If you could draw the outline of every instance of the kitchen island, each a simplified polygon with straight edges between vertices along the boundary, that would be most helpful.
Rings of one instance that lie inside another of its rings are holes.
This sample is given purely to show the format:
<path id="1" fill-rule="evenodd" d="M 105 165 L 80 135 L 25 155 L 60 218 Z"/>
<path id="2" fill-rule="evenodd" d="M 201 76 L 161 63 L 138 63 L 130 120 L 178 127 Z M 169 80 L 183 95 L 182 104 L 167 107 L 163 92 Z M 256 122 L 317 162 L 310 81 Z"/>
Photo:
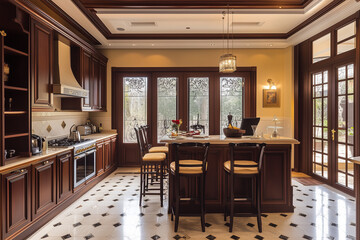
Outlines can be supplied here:
<path id="1" fill-rule="evenodd" d="M 205 138 L 184 137 L 170 138 L 166 136 L 160 141 L 169 144 L 169 163 L 175 159 L 175 153 L 172 143 L 199 142 L 209 142 L 210 146 L 208 156 L 208 166 L 206 178 L 205 196 L 206 202 L 206 211 L 209 212 L 219 213 L 223 212 L 224 196 L 224 177 L 225 175 L 223 167 L 224 162 L 230 159 L 228 143 L 267 143 L 264 156 L 263 169 L 261 176 L 262 187 L 261 200 L 262 212 L 294 212 L 293 199 L 293 190 L 291 184 L 291 150 L 293 144 L 300 144 L 296 139 L 283 137 L 275 138 L 252 138 L 248 137 L 236 138 L 229 138 L 219 135 L 212 135 Z M 252 190 L 250 180 L 246 179 L 237 179 L 235 193 L 242 197 L 249 196 Z M 181 188 L 180 192 L 186 197 L 194 196 L 197 192 L 195 188 L 196 184 L 188 181 L 195 181 L 195 179 L 186 180 L 185 178 L 181 180 Z M 238 211 L 248 211 L 252 206 L 248 203 L 237 203 Z M 196 205 L 190 202 L 189 204 L 184 206 L 185 211 L 191 212 L 196 211 Z M 237 159 L 250 159 L 252 153 L 249 151 L 241 154 Z M 169 209 L 171 209 L 173 199 L 171 195 L 173 189 L 169 189 Z M 170 176 L 170 187 L 172 180 Z"/>

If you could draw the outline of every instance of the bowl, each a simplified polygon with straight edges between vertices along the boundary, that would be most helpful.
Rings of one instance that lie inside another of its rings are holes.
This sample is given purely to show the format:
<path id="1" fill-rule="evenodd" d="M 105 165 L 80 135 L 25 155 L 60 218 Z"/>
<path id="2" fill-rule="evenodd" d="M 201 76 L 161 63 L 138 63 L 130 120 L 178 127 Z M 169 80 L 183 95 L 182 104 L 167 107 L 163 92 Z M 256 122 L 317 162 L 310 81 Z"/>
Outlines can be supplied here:
<path id="1" fill-rule="evenodd" d="M 227 137 L 237 138 L 241 138 L 242 136 L 246 131 L 242 129 L 237 129 L 227 128 L 223 128 L 224 135 Z"/>

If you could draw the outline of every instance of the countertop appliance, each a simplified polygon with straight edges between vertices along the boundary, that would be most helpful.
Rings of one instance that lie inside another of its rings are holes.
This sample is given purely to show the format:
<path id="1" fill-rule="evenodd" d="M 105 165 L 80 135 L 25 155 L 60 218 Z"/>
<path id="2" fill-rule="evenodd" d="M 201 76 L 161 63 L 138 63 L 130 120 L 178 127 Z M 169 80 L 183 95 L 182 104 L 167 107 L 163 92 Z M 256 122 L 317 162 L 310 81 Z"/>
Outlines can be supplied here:
<path id="1" fill-rule="evenodd" d="M 49 147 L 67 147 L 72 146 L 74 147 L 73 151 L 74 159 L 74 188 L 78 186 L 94 176 L 95 176 L 96 172 L 96 141 L 88 139 L 82 139 L 79 141 L 74 141 L 65 137 L 64 139 L 56 140 L 49 141 Z"/>
<path id="2" fill-rule="evenodd" d="M 44 139 L 41 137 L 37 135 L 33 134 L 32 133 L 31 147 L 32 153 L 33 155 L 38 154 L 42 152 L 42 147 Z"/>
<path id="3" fill-rule="evenodd" d="M 92 127 L 88 125 L 79 125 L 78 127 L 77 125 L 77 130 L 78 130 L 81 136 L 88 135 L 92 134 Z"/>

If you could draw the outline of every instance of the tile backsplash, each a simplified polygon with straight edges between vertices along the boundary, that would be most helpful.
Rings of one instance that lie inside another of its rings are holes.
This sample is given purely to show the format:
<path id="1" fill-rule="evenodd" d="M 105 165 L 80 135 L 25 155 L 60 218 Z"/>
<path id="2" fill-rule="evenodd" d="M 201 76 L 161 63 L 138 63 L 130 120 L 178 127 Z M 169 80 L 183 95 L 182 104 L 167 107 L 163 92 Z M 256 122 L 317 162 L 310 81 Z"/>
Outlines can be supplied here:
<path id="1" fill-rule="evenodd" d="M 32 133 L 50 139 L 64 136 L 69 134 L 70 128 L 73 124 L 80 125 L 85 124 L 87 119 L 89 119 L 89 113 L 85 112 L 32 112 Z"/>

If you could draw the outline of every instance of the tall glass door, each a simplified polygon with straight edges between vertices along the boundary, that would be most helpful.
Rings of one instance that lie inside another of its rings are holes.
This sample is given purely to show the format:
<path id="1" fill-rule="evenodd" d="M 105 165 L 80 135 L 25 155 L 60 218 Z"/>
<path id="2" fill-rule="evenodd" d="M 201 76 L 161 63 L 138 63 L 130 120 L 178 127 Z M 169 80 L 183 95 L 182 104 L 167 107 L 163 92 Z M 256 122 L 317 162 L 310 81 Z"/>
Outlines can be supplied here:
<path id="1" fill-rule="evenodd" d="M 330 78 L 328 70 L 316 72 L 312 74 L 312 173 L 328 181 L 330 184 L 343 187 L 349 190 L 354 190 L 354 165 L 348 159 L 354 155 L 354 128 L 355 116 L 354 87 L 354 63 L 349 63 L 338 66 L 334 66 L 334 76 Z"/>

